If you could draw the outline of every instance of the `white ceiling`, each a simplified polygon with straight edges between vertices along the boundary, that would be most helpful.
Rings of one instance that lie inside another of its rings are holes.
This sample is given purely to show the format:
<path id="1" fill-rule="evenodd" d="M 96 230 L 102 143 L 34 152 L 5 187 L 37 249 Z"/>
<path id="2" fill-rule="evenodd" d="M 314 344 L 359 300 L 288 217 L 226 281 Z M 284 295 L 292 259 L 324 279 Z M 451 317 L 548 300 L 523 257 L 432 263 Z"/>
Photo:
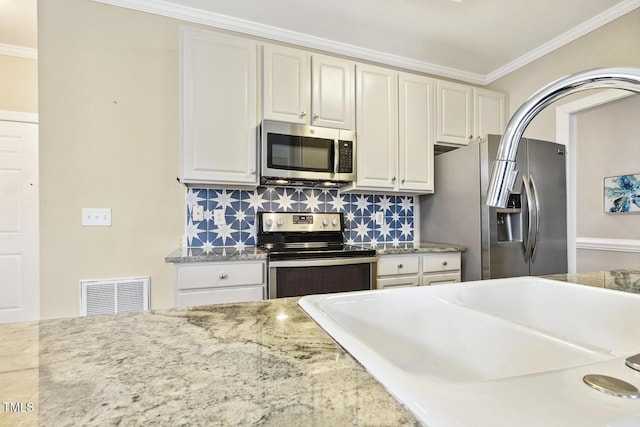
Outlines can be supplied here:
<path id="1" fill-rule="evenodd" d="M 183 19 L 363 59 L 477 83 L 487 83 L 640 6 L 640 0 L 456 0 L 145 0 L 94 0 L 101 2 Z M 0 0 L 0 43 L 36 47 L 35 12 L 36 0 Z"/>

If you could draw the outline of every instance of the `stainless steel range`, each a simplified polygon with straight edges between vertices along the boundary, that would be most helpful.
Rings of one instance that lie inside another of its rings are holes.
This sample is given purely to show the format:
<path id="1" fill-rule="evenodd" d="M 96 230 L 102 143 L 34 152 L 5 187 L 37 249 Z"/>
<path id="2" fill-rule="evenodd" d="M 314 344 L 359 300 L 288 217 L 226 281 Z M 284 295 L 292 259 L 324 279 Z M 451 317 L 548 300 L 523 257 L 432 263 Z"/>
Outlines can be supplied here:
<path id="1" fill-rule="evenodd" d="M 344 222 L 342 213 L 285 213 L 263 212 L 258 214 L 257 244 L 268 253 L 268 298 L 276 298 L 371 289 L 374 276 L 373 267 L 377 259 L 375 250 L 356 246 L 346 245 L 343 241 Z"/>

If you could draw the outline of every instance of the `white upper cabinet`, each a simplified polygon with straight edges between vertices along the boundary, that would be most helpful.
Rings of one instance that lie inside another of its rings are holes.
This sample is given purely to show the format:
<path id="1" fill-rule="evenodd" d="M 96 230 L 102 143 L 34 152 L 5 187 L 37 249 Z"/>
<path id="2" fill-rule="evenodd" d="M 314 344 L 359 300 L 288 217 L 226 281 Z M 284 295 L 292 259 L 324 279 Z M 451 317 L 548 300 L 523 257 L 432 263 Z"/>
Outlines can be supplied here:
<path id="1" fill-rule="evenodd" d="M 357 171 L 357 186 L 388 190 L 393 190 L 396 186 L 397 177 L 396 168 L 396 163 L 398 148 L 398 134 L 397 130 L 398 118 L 398 96 L 397 73 L 389 69 L 363 64 L 356 64 L 356 99 Z"/>
<path id="2" fill-rule="evenodd" d="M 483 139 L 488 134 L 503 134 L 506 124 L 506 94 L 498 92 L 445 81 L 438 81 L 437 88 L 437 130 L 436 141 L 445 143 L 461 145 L 467 145 L 471 141 Z"/>
<path id="3" fill-rule="evenodd" d="M 437 141 L 454 144 L 465 145 L 473 138 L 473 88 L 465 85 L 444 81 L 437 81 Z"/>
<path id="4" fill-rule="evenodd" d="M 359 63 L 356 67 L 356 93 L 357 181 L 353 184 L 343 187 L 343 191 L 368 191 L 401 192 L 416 194 L 433 193 L 433 148 L 435 136 L 435 80 L 423 76 L 406 73 L 400 73 L 384 68 Z"/>
<path id="5" fill-rule="evenodd" d="M 195 29 L 181 29 L 180 57 L 181 61 L 181 159 L 180 181 L 186 183 L 257 185 L 257 137 L 258 115 L 257 93 L 258 75 L 257 69 L 258 47 L 252 40 Z"/>
<path id="6" fill-rule="evenodd" d="M 311 78 L 309 64 L 310 56 L 307 52 L 278 46 L 266 45 L 263 48 L 263 88 L 264 94 L 263 105 L 264 109 L 263 114 L 264 119 L 278 120 L 293 123 L 309 123 Z"/>
<path id="7" fill-rule="evenodd" d="M 399 73 L 399 140 L 398 173 L 399 177 L 398 190 L 405 191 L 427 193 L 433 192 L 434 188 L 433 171 L 433 153 L 435 134 L 435 80 L 422 76 L 404 73 Z"/>
<path id="8" fill-rule="evenodd" d="M 265 45 L 263 53 L 263 74 L 264 82 L 263 117 L 267 119 L 344 129 L 354 129 L 354 63 L 329 56 L 312 54 L 301 50 L 272 45 Z"/>
<path id="9" fill-rule="evenodd" d="M 474 91 L 474 138 L 486 139 L 488 134 L 495 134 L 499 135 L 503 134 L 505 130 L 507 117 L 506 106 L 506 94 L 485 89 L 475 88 Z"/>

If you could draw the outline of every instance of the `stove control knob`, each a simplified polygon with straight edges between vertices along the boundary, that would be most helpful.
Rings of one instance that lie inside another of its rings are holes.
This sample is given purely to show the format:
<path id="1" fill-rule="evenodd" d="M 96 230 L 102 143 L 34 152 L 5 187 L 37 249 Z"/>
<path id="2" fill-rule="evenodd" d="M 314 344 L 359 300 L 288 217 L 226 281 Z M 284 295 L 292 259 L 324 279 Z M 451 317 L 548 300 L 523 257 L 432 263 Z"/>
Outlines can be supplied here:
<path id="1" fill-rule="evenodd" d="M 334 218 L 332 221 L 332 225 L 335 226 L 339 225 L 338 224 L 338 220 Z"/>
<path id="2" fill-rule="evenodd" d="M 266 222 L 265 221 L 267 227 L 271 227 L 273 223 L 273 220 L 271 219 L 267 219 Z"/>
<path id="3" fill-rule="evenodd" d="M 278 219 L 277 222 L 277 226 L 282 226 L 284 222 L 283 221 L 282 219 Z"/>
<path id="4" fill-rule="evenodd" d="M 323 219 L 322 224 L 323 226 L 327 226 L 329 223 L 328 219 Z"/>

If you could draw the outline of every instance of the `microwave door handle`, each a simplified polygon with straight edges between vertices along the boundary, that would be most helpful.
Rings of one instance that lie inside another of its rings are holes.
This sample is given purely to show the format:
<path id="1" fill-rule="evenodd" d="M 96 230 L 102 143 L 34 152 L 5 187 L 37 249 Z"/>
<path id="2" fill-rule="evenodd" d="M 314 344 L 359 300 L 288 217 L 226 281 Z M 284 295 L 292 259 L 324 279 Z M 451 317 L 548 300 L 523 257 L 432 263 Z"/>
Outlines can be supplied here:
<path id="1" fill-rule="evenodd" d="M 339 143 L 340 145 L 339 139 L 335 139 L 334 141 L 334 145 L 333 166 L 333 173 L 336 174 L 338 173 L 339 161 Z"/>

